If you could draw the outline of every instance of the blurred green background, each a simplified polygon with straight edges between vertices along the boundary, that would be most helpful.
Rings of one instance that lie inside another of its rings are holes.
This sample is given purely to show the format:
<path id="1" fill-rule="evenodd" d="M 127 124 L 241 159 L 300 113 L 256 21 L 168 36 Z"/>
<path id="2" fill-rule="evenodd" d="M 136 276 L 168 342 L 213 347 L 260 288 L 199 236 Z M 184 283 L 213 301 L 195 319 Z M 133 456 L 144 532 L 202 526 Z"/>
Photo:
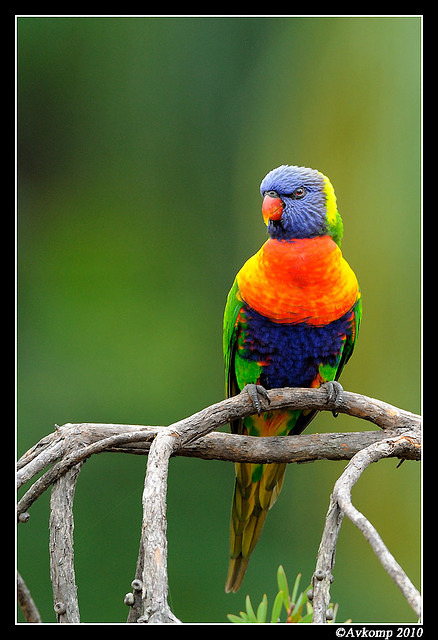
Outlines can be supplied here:
<path id="1" fill-rule="evenodd" d="M 18 455 L 60 424 L 85 421 L 167 425 L 223 398 L 222 317 L 226 296 L 238 269 L 267 239 L 261 214 L 260 181 L 269 170 L 283 163 L 311 166 L 331 177 L 344 223 L 343 252 L 358 276 L 363 294 L 364 314 L 357 350 L 342 377 L 344 387 L 419 413 L 420 409 L 420 18 L 218 17 L 157 18 L 151 17 L 18 17 Z M 234 480 L 233 464 L 176 458 L 170 465 L 168 515 L 170 603 L 176 615 L 185 622 L 226 622 L 226 613 L 241 610 L 247 592 L 256 605 L 266 591 L 271 605 L 276 592 L 276 568 L 282 563 L 291 582 L 300 571 L 304 589 L 313 571 L 331 489 L 346 463 L 323 462 L 289 467 L 282 495 L 269 516 L 240 593 L 225 595 L 230 507 Z M 146 457 L 106 454 L 90 458 L 80 473 L 75 502 L 75 561 L 82 622 L 125 622 L 128 612 L 122 600 L 134 576 L 141 519 L 141 497 Z M 354 503 L 370 519 L 416 586 L 420 587 L 420 464 L 385 460 L 367 470 L 353 492 Z M 332 598 L 339 603 L 338 621 L 415 622 L 415 616 L 354 525 L 344 520 L 337 551 Z M 31 520 L 18 531 L 18 565 L 46 622 L 54 621 L 48 562 L 48 495 L 31 507 Z M 323 413 L 308 427 L 311 432 L 361 430 L 371 426 L 352 418 Z"/>

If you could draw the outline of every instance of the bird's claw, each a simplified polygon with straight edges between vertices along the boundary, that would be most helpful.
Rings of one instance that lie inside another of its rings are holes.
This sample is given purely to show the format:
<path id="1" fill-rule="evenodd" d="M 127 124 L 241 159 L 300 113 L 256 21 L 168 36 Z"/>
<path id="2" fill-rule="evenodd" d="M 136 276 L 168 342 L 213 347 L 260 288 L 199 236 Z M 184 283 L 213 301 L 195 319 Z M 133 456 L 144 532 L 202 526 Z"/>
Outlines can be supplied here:
<path id="1" fill-rule="evenodd" d="M 270 399 L 268 394 L 266 390 L 262 385 L 254 384 L 248 384 L 243 388 L 242 392 L 245 391 L 248 395 L 258 416 L 260 416 L 262 411 L 262 407 L 259 396 L 268 404 L 270 404 Z"/>
<path id="2" fill-rule="evenodd" d="M 336 411 L 336 407 L 340 407 L 342 403 L 343 397 L 343 387 L 339 382 L 335 381 L 329 381 L 322 384 L 327 391 L 327 404 L 331 404 L 335 405 L 335 409 L 332 412 L 333 416 L 336 417 L 338 416 L 338 412 Z"/>

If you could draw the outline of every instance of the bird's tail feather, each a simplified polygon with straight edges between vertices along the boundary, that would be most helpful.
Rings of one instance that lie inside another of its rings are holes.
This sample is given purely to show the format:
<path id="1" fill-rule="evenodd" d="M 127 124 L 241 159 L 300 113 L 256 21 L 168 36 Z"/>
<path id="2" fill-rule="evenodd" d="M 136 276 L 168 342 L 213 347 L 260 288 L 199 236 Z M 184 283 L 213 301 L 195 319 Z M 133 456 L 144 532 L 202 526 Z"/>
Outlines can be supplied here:
<path id="1" fill-rule="evenodd" d="M 260 536 L 268 511 L 276 501 L 282 486 L 286 468 L 286 464 L 271 463 L 262 465 L 250 463 L 237 463 L 236 468 L 236 479 L 232 510 L 230 530 L 230 560 L 225 588 L 226 592 L 237 591 L 241 584 L 252 552 Z"/>

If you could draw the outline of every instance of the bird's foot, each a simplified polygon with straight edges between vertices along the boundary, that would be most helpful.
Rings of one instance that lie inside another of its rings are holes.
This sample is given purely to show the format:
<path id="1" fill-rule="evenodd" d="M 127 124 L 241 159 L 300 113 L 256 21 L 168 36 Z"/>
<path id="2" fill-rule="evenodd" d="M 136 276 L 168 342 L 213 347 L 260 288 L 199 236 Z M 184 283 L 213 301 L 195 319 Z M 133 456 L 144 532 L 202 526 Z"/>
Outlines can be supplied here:
<path id="1" fill-rule="evenodd" d="M 342 403 L 343 399 L 343 387 L 339 382 L 335 381 L 328 381 L 322 385 L 327 391 L 327 404 L 331 404 L 335 405 L 335 409 L 332 412 L 333 416 L 336 417 L 338 416 L 338 412 L 336 411 L 336 407 L 340 407 Z"/>
<path id="2" fill-rule="evenodd" d="M 246 392 L 248 395 L 258 416 L 260 416 L 262 409 L 262 405 L 259 398 L 263 398 L 263 401 L 270 405 L 270 399 L 268 394 L 266 390 L 262 385 L 256 384 L 248 384 L 242 389 L 242 393 Z"/>

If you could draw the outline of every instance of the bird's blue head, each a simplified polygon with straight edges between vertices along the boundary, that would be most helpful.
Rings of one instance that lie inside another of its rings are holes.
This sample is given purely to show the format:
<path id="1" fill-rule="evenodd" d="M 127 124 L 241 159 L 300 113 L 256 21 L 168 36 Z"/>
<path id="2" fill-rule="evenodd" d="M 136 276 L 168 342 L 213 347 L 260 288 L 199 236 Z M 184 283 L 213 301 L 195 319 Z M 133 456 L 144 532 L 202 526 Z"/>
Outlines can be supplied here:
<path id="1" fill-rule="evenodd" d="M 343 229 L 342 220 L 337 210 L 336 198 L 332 185 L 328 178 L 318 171 L 304 167 L 283 165 L 267 173 L 259 188 L 264 199 L 262 208 L 263 216 L 269 234 L 273 239 L 286 240 L 297 238 L 311 238 L 324 235 L 329 235 L 340 245 Z"/>

